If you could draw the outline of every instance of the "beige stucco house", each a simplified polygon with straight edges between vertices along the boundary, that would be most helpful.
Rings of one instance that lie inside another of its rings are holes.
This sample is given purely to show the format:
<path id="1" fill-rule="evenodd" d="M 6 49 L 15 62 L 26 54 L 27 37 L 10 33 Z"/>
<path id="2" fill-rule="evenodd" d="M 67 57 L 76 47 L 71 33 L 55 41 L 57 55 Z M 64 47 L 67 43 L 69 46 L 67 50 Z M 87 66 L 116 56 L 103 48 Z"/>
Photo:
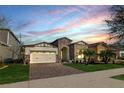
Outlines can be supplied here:
<path id="1" fill-rule="evenodd" d="M 57 39 L 50 43 L 46 42 L 42 42 L 37 44 L 27 45 L 24 46 L 25 50 L 25 62 L 28 63 L 28 62 L 33 63 L 49 63 L 62 62 L 66 62 L 73 59 L 75 60 L 75 59 L 79 58 L 80 54 L 77 52 L 81 51 L 79 50 L 83 48 L 88 48 L 88 46 L 85 42 L 81 41 L 73 43 L 72 44 L 72 40 L 68 38 L 64 37 Z"/>
<path id="2" fill-rule="evenodd" d="M 20 43 L 16 36 L 13 34 L 13 32 L 8 29 L 0 29 L 0 62 L 3 62 L 4 60 L 9 58 L 14 59 L 18 59 L 20 55 Z"/>

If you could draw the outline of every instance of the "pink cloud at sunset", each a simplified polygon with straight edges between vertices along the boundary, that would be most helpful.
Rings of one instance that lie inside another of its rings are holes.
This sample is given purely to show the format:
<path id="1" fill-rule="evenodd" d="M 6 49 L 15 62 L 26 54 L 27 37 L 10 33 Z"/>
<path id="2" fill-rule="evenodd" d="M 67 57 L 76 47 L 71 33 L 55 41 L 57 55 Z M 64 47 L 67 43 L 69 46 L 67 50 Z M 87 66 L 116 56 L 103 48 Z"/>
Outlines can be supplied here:
<path id="1" fill-rule="evenodd" d="M 97 34 L 93 36 L 90 36 L 86 38 L 87 42 L 92 43 L 99 42 L 103 42 L 101 41 L 107 42 L 109 37 L 109 35 L 107 34 Z"/>
<path id="2" fill-rule="evenodd" d="M 66 30 L 65 28 L 56 28 L 58 29 L 54 29 L 45 31 L 37 32 L 33 31 L 28 34 L 37 35 L 37 36 L 40 35 L 44 35 L 51 34 L 59 32 L 62 32 Z"/>
<path id="3" fill-rule="evenodd" d="M 98 16 L 93 17 L 95 18 L 85 19 L 81 18 L 81 19 L 77 21 L 76 20 L 72 20 L 75 22 L 70 22 L 69 24 L 64 27 L 53 29 L 45 31 L 37 32 L 33 31 L 35 32 L 30 32 L 29 34 L 37 35 L 41 35 L 52 34 L 62 32 L 69 31 L 70 29 L 77 28 L 84 25 L 97 24 L 101 24 L 104 20 L 106 17 L 105 15 L 101 16 L 100 15 Z"/>

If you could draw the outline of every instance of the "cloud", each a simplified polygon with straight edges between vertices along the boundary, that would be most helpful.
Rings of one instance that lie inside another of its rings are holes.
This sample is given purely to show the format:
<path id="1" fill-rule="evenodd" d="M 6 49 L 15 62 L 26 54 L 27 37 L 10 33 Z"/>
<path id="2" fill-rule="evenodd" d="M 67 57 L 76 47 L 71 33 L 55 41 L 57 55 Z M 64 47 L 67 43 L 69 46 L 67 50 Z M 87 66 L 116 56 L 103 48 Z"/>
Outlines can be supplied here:
<path id="1" fill-rule="evenodd" d="M 37 22 L 38 24 L 38 20 L 34 19 L 36 20 L 27 20 L 26 22 L 22 23 L 18 23 L 17 27 L 16 28 L 17 30 L 22 31 L 36 24 Z"/>
<path id="2" fill-rule="evenodd" d="M 46 35 L 55 33 L 60 32 L 66 31 L 66 28 L 59 28 L 55 29 L 52 29 L 50 30 L 37 32 L 35 31 L 27 32 L 32 35 L 38 35 L 36 36 L 42 35 Z"/>
<path id="3" fill-rule="evenodd" d="M 107 17 L 109 15 L 106 11 L 105 13 L 97 14 L 94 16 L 89 16 L 86 18 L 82 17 L 82 16 L 78 18 L 75 19 L 66 26 L 69 28 L 78 27 L 84 25 L 96 24 L 100 24 L 105 22 L 104 21 Z"/>
<path id="4" fill-rule="evenodd" d="M 62 33 L 66 35 L 65 32 L 68 32 L 68 35 L 66 36 L 77 36 L 81 34 L 85 34 L 84 35 L 89 33 L 96 32 L 98 31 L 99 33 L 101 32 L 97 30 L 100 28 L 99 27 L 99 25 L 103 24 L 105 19 L 107 18 L 109 14 L 106 10 L 108 7 L 109 6 L 100 6 L 100 9 L 99 6 L 68 6 L 70 7 L 66 7 L 63 9 L 59 9 L 59 8 L 55 10 L 47 11 L 46 13 L 42 14 L 43 18 L 44 16 L 48 16 L 48 19 L 44 19 L 46 25 L 47 23 L 48 27 L 49 30 L 41 31 L 43 30 L 39 31 L 29 31 L 28 34 L 35 36 L 50 36 L 48 35 L 54 36 L 55 34 L 60 34 L 59 35 L 56 36 L 59 36 L 61 34 L 58 33 Z M 54 27 L 51 29 L 49 29 L 49 25 L 51 26 L 55 26 L 56 23 L 61 24 L 61 19 L 62 21 L 66 18 L 64 17 L 67 16 L 72 18 L 72 16 L 70 14 L 74 12 L 76 16 L 77 15 L 76 13 L 80 14 L 80 15 L 75 17 L 72 21 L 68 21 L 67 19 L 66 24 L 60 26 Z M 103 34 L 98 34 L 96 35 L 95 35 L 91 37 L 87 37 L 87 41 L 96 42 L 101 40 L 105 40 L 107 37 L 107 36 Z M 83 26 L 87 28 L 84 32 L 82 28 L 82 32 L 69 33 L 70 30 L 75 29 L 75 28 L 80 30 L 80 26 L 81 27 Z M 92 25 L 96 27 L 98 27 L 99 28 L 95 30 L 91 32 L 86 30 L 91 29 L 93 28 L 89 26 L 93 26 Z M 24 29 L 25 27 L 29 27 L 31 26 L 33 22 L 25 24 L 24 25 L 25 25 Z M 23 26 L 22 24 L 22 29 L 23 27 Z M 88 25 L 88 29 L 87 27 Z"/>
<path id="5" fill-rule="evenodd" d="M 81 16 L 80 18 L 77 18 L 73 20 L 66 25 L 62 27 L 54 28 L 56 29 L 50 29 L 50 30 L 35 32 L 37 31 L 28 32 L 29 34 L 36 35 L 45 35 L 57 33 L 61 32 L 65 32 L 69 31 L 74 28 L 79 28 L 80 26 L 84 26 L 85 28 L 86 25 L 90 25 L 88 26 L 93 25 L 95 25 L 93 24 L 99 25 L 103 23 L 106 18 L 108 14 L 109 13 L 104 13 L 100 14 L 96 14 L 96 16 L 86 18 L 85 20 L 85 18 Z M 83 33 L 81 32 L 77 33 L 75 34 L 78 34 Z"/>
<path id="6" fill-rule="evenodd" d="M 92 36 L 86 37 L 86 41 L 91 43 L 100 42 L 102 41 L 107 42 L 109 37 L 109 35 L 107 34 L 97 34 Z"/>

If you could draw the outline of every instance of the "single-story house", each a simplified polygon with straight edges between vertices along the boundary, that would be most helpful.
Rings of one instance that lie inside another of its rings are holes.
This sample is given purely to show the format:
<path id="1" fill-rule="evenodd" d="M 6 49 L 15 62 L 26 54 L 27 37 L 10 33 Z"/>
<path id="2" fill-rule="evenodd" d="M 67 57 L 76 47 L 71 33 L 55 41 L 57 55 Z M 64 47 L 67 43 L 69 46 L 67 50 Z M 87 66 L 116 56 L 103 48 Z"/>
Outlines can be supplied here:
<path id="1" fill-rule="evenodd" d="M 14 59 L 18 59 L 20 55 L 20 43 L 16 36 L 13 34 L 13 32 L 8 29 L 0 29 L 0 62 L 2 62 L 7 59 L 9 58 Z"/>
<path id="2" fill-rule="evenodd" d="M 79 54 L 79 50 L 83 48 L 88 48 L 88 47 L 87 43 L 86 43 L 82 41 L 77 42 L 73 43 L 72 44 L 72 40 L 68 38 L 64 37 L 62 38 L 56 39 L 56 40 L 50 43 L 44 42 L 39 43 L 30 45 L 26 45 L 24 46 L 25 50 L 25 62 L 28 63 L 26 62 L 35 63 L 51 63 L 60 62 L 64 62 L 74 59 L 78 58 L 80 56 Z"/>

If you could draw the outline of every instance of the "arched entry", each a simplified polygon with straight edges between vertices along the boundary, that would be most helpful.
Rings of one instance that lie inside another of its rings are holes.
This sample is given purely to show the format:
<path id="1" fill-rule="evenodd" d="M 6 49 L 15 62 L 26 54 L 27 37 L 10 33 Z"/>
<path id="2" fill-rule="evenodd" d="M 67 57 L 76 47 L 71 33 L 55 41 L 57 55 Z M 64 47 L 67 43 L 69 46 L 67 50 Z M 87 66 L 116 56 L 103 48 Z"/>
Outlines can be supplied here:
<path id="1" fill-rule="evenodd" d="M 69 59 L 69 49 L 67 47 L 63 47 L 61 50 L 61 61 L 63 62 L 67 62 Z"/>

